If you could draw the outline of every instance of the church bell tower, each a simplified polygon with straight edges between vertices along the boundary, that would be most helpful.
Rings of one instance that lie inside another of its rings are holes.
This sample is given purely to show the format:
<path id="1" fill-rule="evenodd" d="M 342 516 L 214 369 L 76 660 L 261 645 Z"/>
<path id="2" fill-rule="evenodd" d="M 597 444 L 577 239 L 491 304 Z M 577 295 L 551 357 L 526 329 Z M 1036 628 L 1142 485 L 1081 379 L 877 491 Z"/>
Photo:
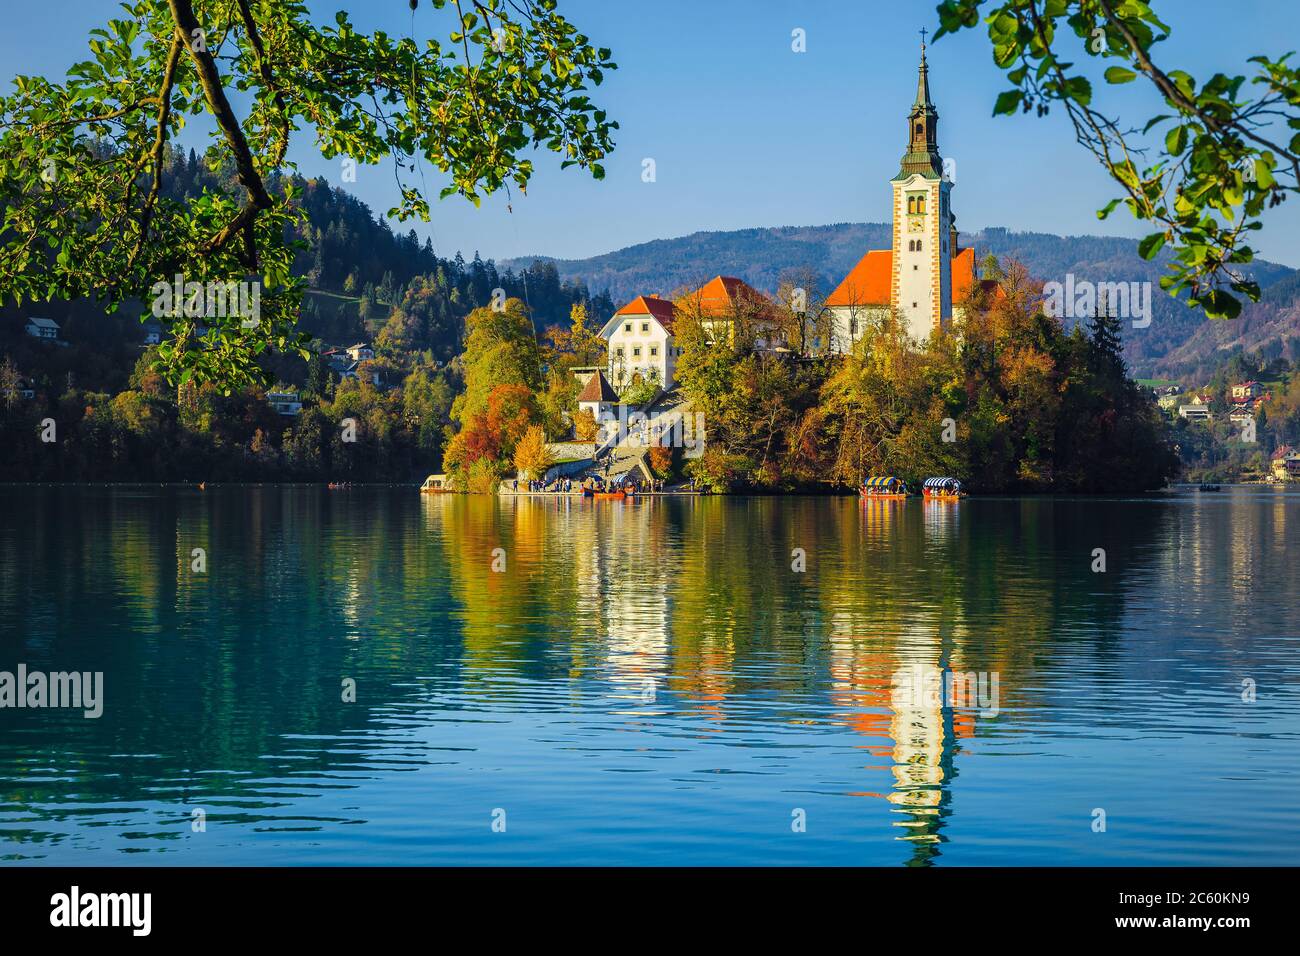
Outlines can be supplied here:
<path id="1" fill-rule="evenodd" d="M 930 98 L 924 34 L 922 30 L 921 56 L 918 74 L 916 99 L 908 115 L 907 149 L 902 158 L 899 172 L 891 182 L 893 193 L 893 229 L 891 301 L 914 339 L 922 341 L 951 318 L 952 304 L 951 260 L 955 252 L 955 229 L 950 200 L 951 182 L 944 177 L 944 166 L 937 147 L 938 114 Z"/>

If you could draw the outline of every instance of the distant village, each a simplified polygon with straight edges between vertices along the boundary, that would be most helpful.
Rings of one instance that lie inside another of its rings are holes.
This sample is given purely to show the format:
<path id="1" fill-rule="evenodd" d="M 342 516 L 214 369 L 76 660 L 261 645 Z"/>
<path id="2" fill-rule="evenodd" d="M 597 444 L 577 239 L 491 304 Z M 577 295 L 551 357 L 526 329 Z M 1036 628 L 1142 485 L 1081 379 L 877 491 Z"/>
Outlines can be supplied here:
<path id="1" fill-rule="evenodd" d="M 1188 387 L 1174 383 L 1151 385 L 1151 392 L 1158 405 L 1173 422 L 1179 419 L 1206 427 L 1225 418 L 1244 444 L 1255 444 L 1261 412 L 1274 396 L 1271 387 L 1259 381 L 1248 380 L 1231 383 L 1217 390 L 1210 386 Z M 1289 444 L 1282 444 L 1271 451 L 1266 471 L 1240 475 L 1242 480 L 1270 483 L 1300 481 L 1300 450 Z"/>

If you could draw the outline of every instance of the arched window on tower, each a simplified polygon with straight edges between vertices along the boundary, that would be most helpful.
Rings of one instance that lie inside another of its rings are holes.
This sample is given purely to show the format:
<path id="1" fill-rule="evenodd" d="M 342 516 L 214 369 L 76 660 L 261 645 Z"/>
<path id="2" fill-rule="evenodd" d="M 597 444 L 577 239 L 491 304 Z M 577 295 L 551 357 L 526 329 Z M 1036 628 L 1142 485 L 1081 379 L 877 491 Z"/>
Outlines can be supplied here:
<path id="1" fill-rule="evenodd" d="M 916 214 L 921 215 L 925 213 L 925 209 L 926 203 L 925 196 L 916 196 Z"/>
<path id="2" fill-rule="evenodd" d="M 922 241 L 917 239 L 916 244 L 916 251 L 922 251 Z"/>
<path id="3" fill-rule="evenodd" d="M 907 212 L 909 215 L 914 214 L 916 197 L 914 196 L 907 196 Z"/>

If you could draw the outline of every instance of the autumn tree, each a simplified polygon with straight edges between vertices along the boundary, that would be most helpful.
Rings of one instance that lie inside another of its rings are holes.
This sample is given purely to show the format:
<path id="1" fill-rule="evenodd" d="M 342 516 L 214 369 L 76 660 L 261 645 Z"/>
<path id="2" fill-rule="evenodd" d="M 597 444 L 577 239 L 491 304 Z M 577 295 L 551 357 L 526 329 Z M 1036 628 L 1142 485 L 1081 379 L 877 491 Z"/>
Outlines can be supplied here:
<path id="1" fill-rule="evenodd" d="M 545 433 L 540 425 L 531 425 L 517 443 L 513 459 L 519 477 L 530 479 L 540 479 L 555 462 L 548 449 Z"/>

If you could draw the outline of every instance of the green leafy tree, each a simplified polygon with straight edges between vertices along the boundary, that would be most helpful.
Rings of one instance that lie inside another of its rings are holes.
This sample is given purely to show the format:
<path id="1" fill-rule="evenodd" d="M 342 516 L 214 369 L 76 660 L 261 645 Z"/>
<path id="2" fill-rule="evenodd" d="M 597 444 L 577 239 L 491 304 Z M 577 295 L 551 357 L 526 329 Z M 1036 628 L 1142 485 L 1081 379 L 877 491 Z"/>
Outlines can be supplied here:
<path id="1" fill-rule="evenodd" d="M 1254 75 L 1216 73 L 1200 82 L 1190 71 L 1170 65 L 1176 54 L 1161 55 L 1157 45 L 1170 38 L 1170 29 L 1144 0 L 944 0 L 936 6 L 941 26 L 935 37 L 986 23 L 995 64 L 1005 72 L 1012 87 L 998 96 L 993 114 L 1013 114 L 1018 110 L 1045 115 L 1055 103 L 1064 107 L 1078 142 L 1091 152 L 1124 192 L 1097 213 L 1103 220 L 1121 201 L 1138 220 L 1151 222 L 1157 229 L 1142 240 L 1138 249 L 1148 260 L 1167 244 L 1172 251 L 1171 273 L 1160 281 L 1170 294 L 1189 293 L 1189 301 L 1214 319 L 1238 316 L 1243 296 L 1258 302 L 1260 286 L 1240 269 L 1255 256 L 1245 241 L 1249 232 L 1260 229 L 1263 212 L 1300 190 L 1300 75 L 1285 55 L 1250 57 Z M 1100 79 L 1118 86 L 1140 80 L 1162 98 L 1167 112 L 1137 120 L 1106 115 L 1093 105 L 1094 83 Z"/>
<path id="2" fill-rule="evenodd" d="M 488 396 L 499 385 L 518 385 L 536 393 L 542 386 L 541 356 L 526 306 L 519 299 L 508 299 L 500 311 L 487 307 L 476 309 L 467 317 L 467 333 L 465 350 L 461 358 L 464 366 L 465 391 L 455 399 L 452 410 L 452 419 L 462 425 L 468 424 L 475 415 L 487 410 Z"/>
<path id="3" fill-rule="evenodd" d="M 296 245 L 286 238 L 302 220 L 288 152 L 294 130 L 309 128 L 322 155 L 374 164 L 391 157 L 399 172 L 400 200 L 389 216 L 429 219 L 428 199 L 411 175 L 422 159 L 450 180 L 439 195 L 460 194 L 473 202 L 511 184 L 524 189 L 533 172 L 530 149 L 545 148 L 600 177 L 615 125 L 588 95 L 614 63 L 558 12 L 553 0 L 430 0 L 429 7 L 446 19 L 447 39 L 425 41 L 357 31 L 345 12 L 320 27 L 303 0 L 136 0 L 122 5 L 126 14 L 91 32 L 91 59 L 73 65 L 63 81 L 19 75 L 10 95 L 0 98 L 0 203 L 6 228 L 0 239 L 0 289 L 18 301 L 94 295 L 112 308 L 131 299 L 153 300 L 153 286 L 182 272 L 188 281 L 262 281 L 261 322 L 246 328 L 240 316 L 161 315 L 172 332 L 157 354 L 169 378 L 215 381 L 227 391 L 264 378 L 255 358 L 268 350 L 305 352 L 305 338 L 294 330 L 304 284 L 290 274 Z M 162 188 L 169 143 L 187 122 L 212 129 L 206 162 L 234 174 L 228 184 L 206 185 L 198 198 L 171 198 Z"/>

